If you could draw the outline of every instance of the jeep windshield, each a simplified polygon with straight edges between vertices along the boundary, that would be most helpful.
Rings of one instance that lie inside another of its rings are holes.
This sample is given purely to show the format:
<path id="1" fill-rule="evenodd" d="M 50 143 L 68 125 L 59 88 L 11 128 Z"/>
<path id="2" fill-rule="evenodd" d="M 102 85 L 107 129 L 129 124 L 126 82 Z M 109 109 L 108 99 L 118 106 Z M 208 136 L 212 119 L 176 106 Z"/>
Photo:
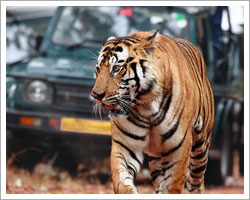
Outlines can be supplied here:
<path id="1" fill-rule="evenodd" d="M 75 47 L 79 47 L 97 44 L 97 42 L 99 46 L 110 36 L 114 36 L 121 37 L 138 30 L 145 31 L 154 31 L 160 29 L 161 33 L 165 34 L 172 35 L 170 30 L 167 26 L 168 18 L 169 20 L 170 15 L 168 15 L 166 7 L 93 7 L 88 6 L 84 7 L 64 7 L 53 34 L 52 37 L 52 43 L 65 46 L 69 48 Z M 176 26 L 174 30 L 177 30 Z"/>

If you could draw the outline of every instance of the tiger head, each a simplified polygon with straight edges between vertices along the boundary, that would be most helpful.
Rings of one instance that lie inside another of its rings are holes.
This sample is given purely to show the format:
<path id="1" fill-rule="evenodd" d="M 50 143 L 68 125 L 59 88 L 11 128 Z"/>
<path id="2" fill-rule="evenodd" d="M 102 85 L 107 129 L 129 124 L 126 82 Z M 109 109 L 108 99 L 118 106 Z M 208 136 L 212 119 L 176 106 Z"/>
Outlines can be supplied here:
<path id="1" fill-rule="evenodd" d="M 136 106 L 145 100 L 149 100 L 150 94 L 157 82 L 155 73 L 150 66 L 152 65 L 153 55 L 154 50 L 157 45 L 157 43 L 159 36 L 158 29 L 155 33 L 147 32 L 137 32 L 131 35 L 117 38 L 113 37 L 108 38 L 108 39 L 101 49 L 96 66 L 96 81 L 91 93 L 91 96 L 94 98 L 97 105 L 104 106 L 110 111 L 111 116 L 124 116 L 128 115 L 132 108 Z"/>

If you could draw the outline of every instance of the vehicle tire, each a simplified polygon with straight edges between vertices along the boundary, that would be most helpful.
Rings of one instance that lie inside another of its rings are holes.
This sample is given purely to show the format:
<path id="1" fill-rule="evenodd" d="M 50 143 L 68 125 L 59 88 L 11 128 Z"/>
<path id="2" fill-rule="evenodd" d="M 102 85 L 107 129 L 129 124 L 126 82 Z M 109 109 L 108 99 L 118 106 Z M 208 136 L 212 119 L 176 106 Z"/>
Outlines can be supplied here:
<path id="1" fill-rule="evenodd" d="M 240 148 L 239 149 L 239 159 L 240 173 L 241 176 L 244 176 L 244 144 L 241 144 Z"/>
<path id="2" fill-rule="evenodd" d="M 224 180 L 221 173 L 221 163 L 220 159 L 213 158 L 209 158 L 208 160 L 207 169 L 205 173 L 205 185 L 208 186 L 209 185 L 213 186 L 220 185 L 224 184 Z"/>
<path id="3" fill-rule="evenodd" d="M 13 139 L 12 134 L 12 133 L 8 128 L 6 131 L 6 157 L 7 159 L 10 155 L 12 151 L 11 148 L 11 143 Z"/>
<path id="4" fill-rule="evenodd" d="M 223 138 L 224 140 L 222 145 L 221 154 L 220 167 L 222 179 L 225 180 L 227 177 L 232 175 L 233 167 L 233 142 L 232 138 L 231 125 L 229 121 L 227 121 L 223 130 Z"/>
<path id="5" fill-rule="evenodd" d="M 238 145 L 239 157 L 239 161 L 240 175 L 243 176 L 244 176 L 244 105 L 242 101 L 241 103 L 241 110 L 238 117 L 238 121 L 240 129 L 239 131 L 240 135 L 239 133 Z"/>
<path id="6" fill-rule="evenodd" d="M 228 99 L 226 105 L 223 120 L 222 126 L 223 126 L 222 132 L 223 134 L 222 142 L 221 155 L 221 174 L 224 180 L 229 176 L 233 175 L 232 174 L 233 168 L 233 144 L 234 146 L 233 139 L 233 126 L 232 128 L 233 122 L 232 111 L 234 103 L 234 100 L 232 99 Z"/>
<path id="7" fill-rule="evenodd" d="M 225 100 L 223 103 L 225 107 L 222 115 L 222 119 L 219 125 L 218 130 L 220 135 L 216 139 L 220 141 L 218 147 L 220 148 L 215 151 L 218 151 L 218 156 L 214 157 L 209 157 L 209 158 L 206 175 L 205 176 L 205 180 L 209 183 L 213 184 L 214 185 L 224 184 L 225 181 L 227 177 L 232 175 L 233 165 L 233 141 L 232 120 L 231 113 L 234 100 L 230 99 Z"/>
<path id="8" fill-rule="evenodd" d="M 223 135 L 222 148 L 221 146 L 220 153 L 220 157 L 216 158 L 217 157 L 209 157 L 207 168 L 205 175 L 205 183 L 209 185 L 223 185 L 227 177 L 232 175 L 233 165 L 233 152 L 231 135 L 230 126 L 228 122 L 227 125 L 222 129 Z"/>

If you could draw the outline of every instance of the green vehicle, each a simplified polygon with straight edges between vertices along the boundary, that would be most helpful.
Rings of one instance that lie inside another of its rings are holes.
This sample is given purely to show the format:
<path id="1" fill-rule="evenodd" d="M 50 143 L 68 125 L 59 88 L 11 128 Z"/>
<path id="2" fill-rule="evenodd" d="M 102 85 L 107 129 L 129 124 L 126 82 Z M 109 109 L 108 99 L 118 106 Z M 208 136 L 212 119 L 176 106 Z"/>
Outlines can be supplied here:
<path id="1" fill-rule="evenodd" d="M 7 128 L 12 130 L 16 129 L 34 132 L 72 132 L 95 133 L 106 134 L 110 123 L 99 121 L 92 121 L 97 118 L 93 113 L 92 100 L 89 94 L 94 82 L 95 61 L 99 50 L 106 38 L 112 35 L 122 36 L 127 34 L 136 30 L 153 30 L 158 28 L 158 23 L 150 23 L 150 16 L 146 17 L 145 13 L 149 11 L 156 12 L 160 11 L 165 11 L 165 7 L 147 8 L 129 8 L 113 7 L 111 12 L 111 7 L 59 7 L 50 22 L 37 55 L 16 64 L 7 65 Z M 86 123 L 85 129 L 79 124 L 79 119 L 82 125 Z M 101 113 L 102 117 L 106 119 L 107 115 Z M 123 24 L 122 29 L 118 26 Z"/>
<path id="2" fill-rule="evenodd" d="M 222 181 L 231 173 L 232 159 L 230 159 L 234 147 L 231 141 L 232 134 L 231 127 L 221 125 L 228 124 L 237 123 L 237 127 L 244 126 L 237 121 L 242 121 L 243 102 L 230 85 L 213 82 L 214 72 L 213 65 L 215 57 L 211 56 L 212 46 L 212 40 L 210 35 L 204 35 L 201 42 L 197 24 L 202 24 L 204 31 L 208 29 L 208 18 L 203 17 L 209 15 L 206 10 L 191 12 L 184 8 L 168 7 L 134 7 L 58 7 L 55 14 L 52 18 L 37 54 L 19 63 L 7 65 L 7 89 L 7 129 L 17 137 L 22 137 L 20 133 L 25 133 L 29 140 L 36 136 L 48 136 L 53 137 L 55 142 L 62 141 L 64 145 L 82 140 L 81 146 L 89 144 L 84 138 L 93 137 L 95 146 L 95 154 L 109 154 L 110 148 L 110 124 L 108 120 L 108 113 L 104 111 L 96 114 L 93 111 L 93 102 L 90 95 L 95 79 L 94 74 L 98 51 L 109 36 L 114 35 L 120 37 L 137 30 L 146 31 L 153 31 L 159 29 L 162 34 L 186 39 L 199 46 L 206 54 L 205 60 L 207 64 L 208 74 L 215 92 L 216 112 L 215 132 L 212 141 L 210 158 L 218 161 L 217 171 Z M 226 43 L 223 47 L 223 53 L 228 54 L 228 47 Z M 53 144 L 50 139 L 47 144 Z M 89 152 L 82 151 L 88 156 Z M 106 149 L 104 144 L 108 144 Z"/>

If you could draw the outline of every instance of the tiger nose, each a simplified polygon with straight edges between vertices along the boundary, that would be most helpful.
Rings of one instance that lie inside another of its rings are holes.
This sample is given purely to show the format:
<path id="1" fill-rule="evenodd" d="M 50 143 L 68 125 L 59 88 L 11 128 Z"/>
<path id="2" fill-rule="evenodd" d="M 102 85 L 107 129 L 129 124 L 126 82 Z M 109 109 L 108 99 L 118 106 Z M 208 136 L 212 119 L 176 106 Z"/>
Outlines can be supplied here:
<path id="1" fill-rule="evenodd" d="M 93 98 L 100 101 L 104 98 L 105 94 L 105 93 L 98 94 L 94 92 L 92 92 L 91 95 Z"/>

